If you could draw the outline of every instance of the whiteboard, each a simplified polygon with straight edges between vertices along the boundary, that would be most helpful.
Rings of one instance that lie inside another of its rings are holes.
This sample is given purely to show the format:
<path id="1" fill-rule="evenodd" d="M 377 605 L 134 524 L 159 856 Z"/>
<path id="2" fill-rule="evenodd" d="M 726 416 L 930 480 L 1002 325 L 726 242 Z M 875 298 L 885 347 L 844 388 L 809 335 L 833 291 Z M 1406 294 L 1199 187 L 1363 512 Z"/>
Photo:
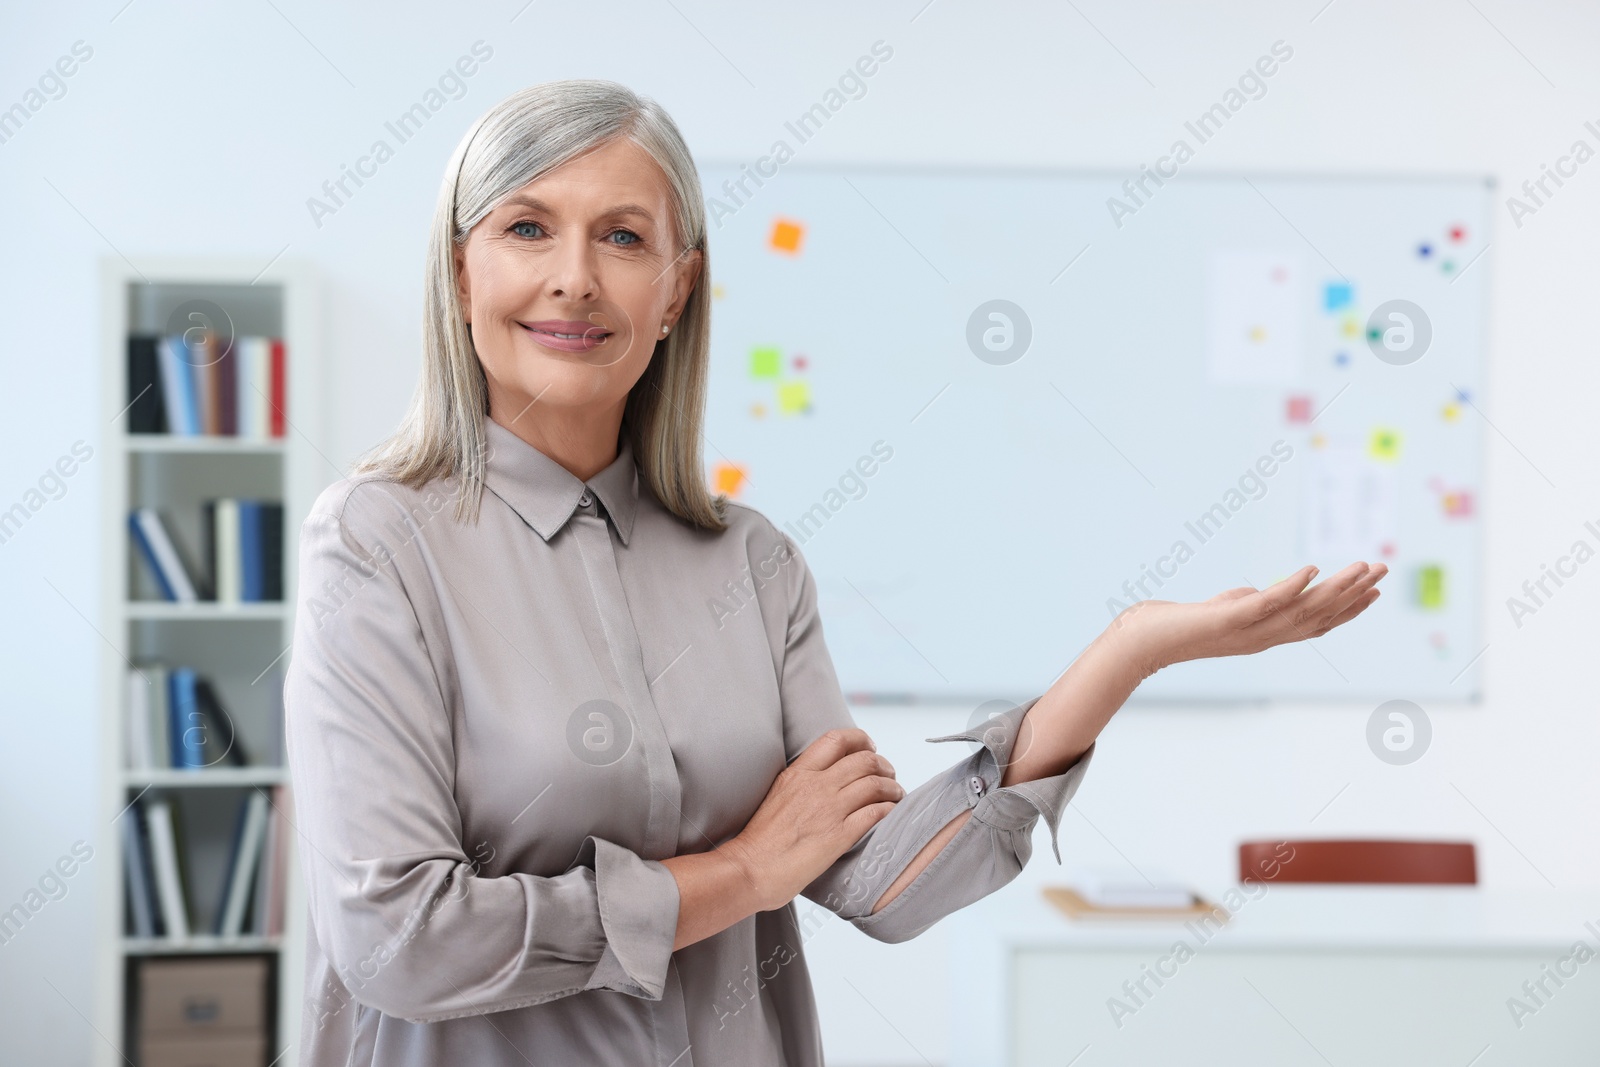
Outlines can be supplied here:
<path id="1" fill-rule="evenodd" d="M 1042 690 L 1133 599 L 1197 600 L 1238 585 L 1264 586 L 1311 562 L 1327 575 L 1357 558 L 1389 564 L 1381 600 L 1351 627 L 1254 656 L 1174 665 L 1145 682 L 1140 698 L 1182 701 L 1476 701 L 1481 650 L 1485 314 L 1492 187 L 1484 177 L 1399 178 L 1189 174 L 1125 192 L 1126 174 L 815 167 L 789 162 L 757 185 L 740 166 L 704 165 L 712 291 L 712 365 L 705 447 L 709 479 L 790 533 L 816 577 L 826 638 L 846 694 L 857 701 L 964 702 L 1023 699 Z"/>

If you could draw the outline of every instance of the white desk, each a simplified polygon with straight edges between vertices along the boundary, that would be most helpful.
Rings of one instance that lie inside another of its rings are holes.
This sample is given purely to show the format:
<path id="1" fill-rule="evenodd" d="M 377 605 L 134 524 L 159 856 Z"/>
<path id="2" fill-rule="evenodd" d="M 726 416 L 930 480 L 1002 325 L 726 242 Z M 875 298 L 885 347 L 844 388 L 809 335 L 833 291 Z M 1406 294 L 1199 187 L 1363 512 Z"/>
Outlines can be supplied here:
<path id="1" fill-rule="evenodd" d="M 1207 938 L 1173 920 L 1073 922 L 1049 905 L 1036 889 L 1020 887 L 951 916 L 952 1067 L 1158 1065 L 1397 1067 L 1437 1064 L 1461 1067 L 1600 1065 L 1600 895 L 1492 894 L 1470 887 L 1339 887 L 1270 885 Z M 1581 939 L 1597 956 L 1566 963 L 1561 987 L 1547 976 Z M 1515 1022 L 1506 1002 L 1514 996 L 1536 1010 Z M 1547 991 L 1540 1006 L 1521 987 L 1543 978 Z M 1117 1020 L 1107 1002 L 1114 996 L 1126 1007 Z M 1193 955 L 1172 951 L 1181 939 Z M 1122 987 L 1143 978 L 1144 991 Z"/>

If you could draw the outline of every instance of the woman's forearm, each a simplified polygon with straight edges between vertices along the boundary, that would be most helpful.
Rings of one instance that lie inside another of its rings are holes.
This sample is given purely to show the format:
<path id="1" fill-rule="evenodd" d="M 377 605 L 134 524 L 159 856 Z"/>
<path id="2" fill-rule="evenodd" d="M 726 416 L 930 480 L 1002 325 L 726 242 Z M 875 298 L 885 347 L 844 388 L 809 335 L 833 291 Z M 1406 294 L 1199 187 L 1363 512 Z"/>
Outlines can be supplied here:
<path id="1" fill-rule="evenodd" d="M 1128 630 L 1115 624 L 1100 634 L 1027 712 L 1020 724 L 1010 764 L 1004 769 L 1000 785 L 1005 786 L 1060 774 L 1073 765 L 1092 745 L 1108 721 L 1150 673 Z"/>
<path id="2" fill-rule="evenodd" d="M 1115 626 L 1101 634 L 1031 707 L 1021 721 L 1010 764 L 1002 771 L 1001 787 L 1059 774 L 1071 767 L 1088 749 L 1108 721 L 1147 674 L 1125 634 Z M 924 846 L 873 906 L 876 914 L 911 884 L 954 837 L 971 816 L 970 809 L 959 813 Z"/>
<path id="3" fill-rule="evenodd" d="M 737 844 L 731 843 L 708 852 L 676 856 L 661 861 L 675 877 L 679 894 L 679 905 L 677 929 L 673 947 L 674 951 L 718 933 L 765 908 L 764 897 L 747 865 L 736 855 Z"/>

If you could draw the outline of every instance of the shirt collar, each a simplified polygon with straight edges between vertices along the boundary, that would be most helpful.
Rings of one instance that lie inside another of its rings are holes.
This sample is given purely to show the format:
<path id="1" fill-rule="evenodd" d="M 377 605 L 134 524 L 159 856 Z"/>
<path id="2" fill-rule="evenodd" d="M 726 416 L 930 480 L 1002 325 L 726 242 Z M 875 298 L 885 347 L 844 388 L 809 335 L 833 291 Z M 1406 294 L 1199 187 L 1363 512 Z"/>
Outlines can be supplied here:
<path id="1" fill-rule="evenodd" d="M 638 474 L 629 442 L 624 434 L 615 460 L 585 483 L 557 462 L 498 423 L 485 417 L 485 433 L 489 449 L 486 461 L 485 484 L 547 542 L 569 521 L 587 487 L 594 494 L 626 547 L 631 534 L 638 496 Z"/>

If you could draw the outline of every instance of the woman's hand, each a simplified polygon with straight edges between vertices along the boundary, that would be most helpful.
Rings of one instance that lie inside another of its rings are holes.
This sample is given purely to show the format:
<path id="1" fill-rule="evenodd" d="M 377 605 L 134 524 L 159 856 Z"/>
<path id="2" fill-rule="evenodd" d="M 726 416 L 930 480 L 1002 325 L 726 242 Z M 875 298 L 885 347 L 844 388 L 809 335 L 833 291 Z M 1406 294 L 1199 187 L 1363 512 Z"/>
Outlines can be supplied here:
<path id="1" fill-rule="evenodd" d="M 1197 604 L 1144 600 L 1123 611 L 1111 625 L 1128 639 L 1145 678 L 1169 664 L 1190 660 L 1250 654 L 1284 643 L 1318 637 L 1356 617 L 1379 598 L 1376 584 L 1387 572 L 1387 565 L 1357 562 L 1317 585 L 1307 588 L 1318 569 L 1308 566 L 1262 591 L 1249 586 L 1232 589 Z"/>
<path id="2" fill-rule="evenodd" d="M 889 761 L 877 754 L 868 735 L 858 728 L 830 730 L 817 739 L 777 776 L 768 794 L 743 831 L 723 846 L 739 863 L 756 887 L 762 910 L 774 910 L 789 902 L 848 850 L 906 795 Z"/>

